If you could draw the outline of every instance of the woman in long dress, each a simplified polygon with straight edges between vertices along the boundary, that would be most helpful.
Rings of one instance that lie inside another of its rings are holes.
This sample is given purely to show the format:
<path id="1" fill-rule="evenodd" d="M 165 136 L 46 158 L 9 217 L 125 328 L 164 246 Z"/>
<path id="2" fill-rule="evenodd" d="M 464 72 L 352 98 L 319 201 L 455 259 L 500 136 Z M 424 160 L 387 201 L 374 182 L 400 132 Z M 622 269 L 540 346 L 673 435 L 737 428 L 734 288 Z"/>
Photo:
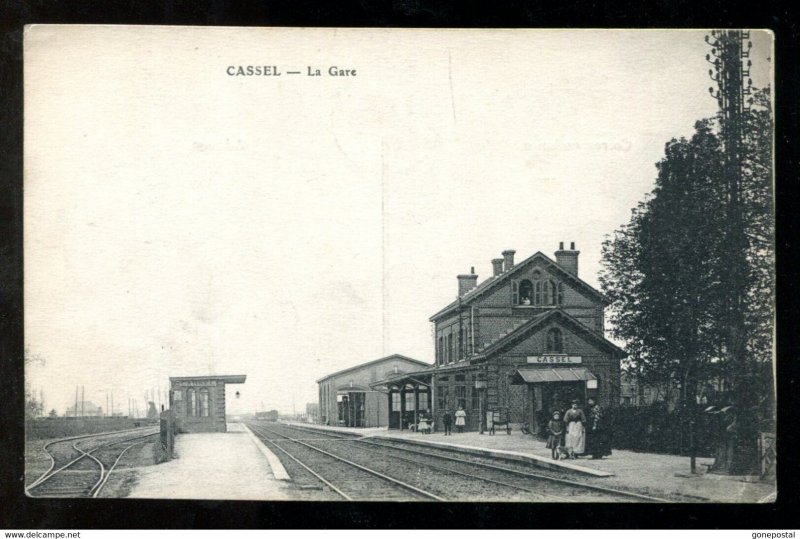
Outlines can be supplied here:
<path id="1" fill-rule="evenodd" d="M 599 405 L 595 405 L 590 415 L 589 422 L 589 438 L 591 441 L 591 446 L 587 448 L 587 452 L 591 454 L 593 459 L 599 459 L 605 456 L 609 456 L 612 454 L 611 445 L 611 430 L 608 419 L 602 409 Z"/>
<path id="2" fill-rule="evenodd" d="M 567 426 L 566 430 L 565 445 L 570 458 L 574 459 L 585 451 L 585 428 L 586 418 L 583 411 L 579 408 L 577 400 L 573 400 L 571 407 L 565 414 L 564 419 Z"/>
<path id="3" fill-rule="evenodd" d="M 460 405 L 455 414 L 455 424 L 457 428 L 457 432 L 462 433 L 464 432 L 466 413 Z"/>

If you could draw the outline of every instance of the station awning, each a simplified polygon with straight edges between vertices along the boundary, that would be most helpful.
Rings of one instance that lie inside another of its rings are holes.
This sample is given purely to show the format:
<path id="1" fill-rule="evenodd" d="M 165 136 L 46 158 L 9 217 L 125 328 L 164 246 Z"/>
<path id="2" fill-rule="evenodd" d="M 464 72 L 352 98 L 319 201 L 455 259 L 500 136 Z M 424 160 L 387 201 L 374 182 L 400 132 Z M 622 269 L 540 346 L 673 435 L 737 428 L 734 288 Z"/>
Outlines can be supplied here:
<path id="1" fill-rule="evenodd" d="M 587 369 L 582 367 L 566 368 L 567 367 L 554 368 L 530 367 L 532 368 L 519 368 L 511 380 L 515 384 L 530 383 L 569 382 L 593 380 L 598 379 Z"/>

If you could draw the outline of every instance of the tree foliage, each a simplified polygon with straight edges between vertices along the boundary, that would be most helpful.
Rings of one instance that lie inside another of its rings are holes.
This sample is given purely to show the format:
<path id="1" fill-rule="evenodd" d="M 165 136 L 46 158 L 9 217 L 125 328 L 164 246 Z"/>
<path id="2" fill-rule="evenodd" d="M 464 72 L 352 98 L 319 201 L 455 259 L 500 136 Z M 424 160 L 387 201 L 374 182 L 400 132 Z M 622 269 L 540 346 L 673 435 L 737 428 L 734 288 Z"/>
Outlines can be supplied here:
<path id="1" fill-rule="evenodd" d="M 628 370 L 641 382 L 648 384 L 681 383 L 685 402 L 693 401 L 698 384 L 716 376 L 727 377 L 732 367 L 727 357 L 726 308 L 729 292 L 724 285 L 728 259 L 729 221 L 725 218 L 728 193 L 724 179 L 724 156 L 716 118 L 698 122 L 690 139 L 674 139 L 666 144 L 664 158 L 656 165 L 658 172 L 655 189 L 632 212 L 630 221 L 614 233 L 603 245 L 603 270 L 599 278 L 604 292 L 612 302 L 609 319 L 613 336 L 624 341 L 628 352 Z M 755 92 L 754 103 L 748 112 L 743 149 L 742 198 L 744 235 L 748 238 L 747 254 L 746 337 L 748 357 L 764 387 L 763 365 L 771 360 L 774 310 L 774 227 L 772 173 L 772 118 L 768 89 Z M 757 388 L 735 388 L 752 391 Z"/>

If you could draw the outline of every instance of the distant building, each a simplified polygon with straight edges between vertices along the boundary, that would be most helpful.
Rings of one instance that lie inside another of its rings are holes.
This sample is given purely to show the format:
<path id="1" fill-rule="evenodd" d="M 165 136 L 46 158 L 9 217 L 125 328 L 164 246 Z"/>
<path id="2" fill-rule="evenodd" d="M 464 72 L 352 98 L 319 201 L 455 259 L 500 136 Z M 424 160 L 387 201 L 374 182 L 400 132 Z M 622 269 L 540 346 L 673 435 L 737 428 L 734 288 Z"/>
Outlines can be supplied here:
<path id="1" fill-rule="evenodd" d="M 67 417 L 103 417 L 103 408 L 89 401 L 82 401 L 77 403 L 77 409 L 75 404 L 71 407 L 67 408 L 65 415 Z"/>
<path id="2" fill-rule="evenodd" d="M 319 423 L 319 403 L 306 403 L 306 421 L 313 423 Z"/>
<path id="3" fill-rule="evenodd" d="M 389 409 L 385 392 L 371 388 L 371 385 L 390 376 L 431 367 L 430 364 L 398 354 L 394 354 L 335 372 L 317 380 L 319 387 L 319 423 L 352 427 L 374 427 L 389 426 Z"/>

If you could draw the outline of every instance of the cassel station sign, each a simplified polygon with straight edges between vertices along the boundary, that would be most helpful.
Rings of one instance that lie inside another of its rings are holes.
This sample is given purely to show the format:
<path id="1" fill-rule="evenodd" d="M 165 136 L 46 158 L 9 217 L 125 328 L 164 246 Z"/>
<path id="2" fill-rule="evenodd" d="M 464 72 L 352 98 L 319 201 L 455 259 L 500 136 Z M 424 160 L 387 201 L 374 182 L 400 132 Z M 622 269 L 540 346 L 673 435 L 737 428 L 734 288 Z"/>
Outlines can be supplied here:
<path id="1" fill-rule="evenodd" d="M 581 356 L 553 355 L 543 355 L 539 356 L 527 356 L 527 363 L 532 364 L 581 364 L 582 360 Z"/>

